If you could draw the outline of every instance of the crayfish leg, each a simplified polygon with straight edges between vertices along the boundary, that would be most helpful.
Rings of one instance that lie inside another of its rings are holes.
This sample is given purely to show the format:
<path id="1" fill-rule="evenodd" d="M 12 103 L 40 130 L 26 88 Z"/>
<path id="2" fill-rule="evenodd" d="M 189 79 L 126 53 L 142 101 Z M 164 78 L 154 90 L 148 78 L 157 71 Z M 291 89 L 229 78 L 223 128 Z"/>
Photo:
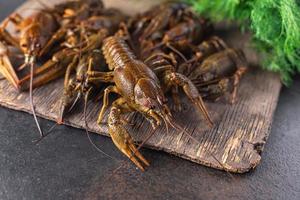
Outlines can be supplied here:
<path id="1" fill-rule="evenodd" d="M 55 54 L 52 59 L 49 60 L 41 66 L 35 69 L 34 73 L 35 77 L 33 81 L 33 86 L 34 88 L 45 84 L 51 81 L 64 75 L 66 70 L 68 66 L 73 60 L 73 56 L 69 55 L 64 51 L 62 51 Z M 29 87 L 29 85 L 30 75 L 27 75 L 20 80 L 21 89 L 26 91 Z"/>
<path id="2" fill-rule="evenodd" d="M 15 46 L 13 47 L 19 48 L 19 41 L 10 34 L 6 29 L 6 28 L 8 24 L 11 20 L 10 18 L 7 18 L 2 24 L 0 27 L 0 40 L 4 41 L 10 45 Z"/>
<path id="3" fill-rule="evenodd" d="M 87 72 L 88 76 L 88 82 L 94 83 L 99 82 L 106 82 L 104 83 L 114 82 L 113 79 L 114 75 L 113 74 L 115 73 L 111 72 L 103 72 L 93 71 L 89 71 Z"/>
<path id="4" fill-rule="evenodd" d="M 12 65 L 9 57 L 9 53 L 7 48 L 4 44 L 0 42 L 0 72 L 14 87 L 18 89 L 20 88 L 19 83 L 19 79 Z"/>
<path id="5" fill-rule="evenodd" d="M 24 19 L 20 14 L 16 13 L 12 13 L 11 15 L 7 17 L 3 24 L 4 24 L 4 28 L 5 27 L 7 26 L 9 22 L 11 22 L 19 28 L 19 27 Z"/>
<path id="6" fill-rule="evenodd" d="M 41 50 L 39 54 L 39 57 L 41 57 L 45 55 L 46 53 L 50 51 L 51 47 L 53 47 L 54 44 L 62 40 L 66 34 L 67 30 L 64 28 L 62 28 L 58 30 L 50 39 L 46 44 Z"/>
<path id="7" fill-rule="evenodd" d="M 99 115 L 97 120 L 97 124 L 101 124 L 104 117 L 105 112 L 107 108 L 109 105 L 109 94 L 113 92 L 115 93 L 119 93 L 117 87 L 115 86 L 109 86 L 104 90 L 103 103 L 103 104 Z"/>

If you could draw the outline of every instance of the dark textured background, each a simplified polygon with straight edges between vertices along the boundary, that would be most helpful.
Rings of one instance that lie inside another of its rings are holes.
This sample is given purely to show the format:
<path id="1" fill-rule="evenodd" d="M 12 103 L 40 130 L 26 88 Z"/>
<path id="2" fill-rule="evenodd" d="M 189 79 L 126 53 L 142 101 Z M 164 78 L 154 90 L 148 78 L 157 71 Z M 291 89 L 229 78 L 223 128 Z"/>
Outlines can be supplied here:
<path id="1" fill-rule="evenodd" d="M 300 150 L 299 146 L 300 140 L 300 77 L 298 76 L 293 86 L 289 89 L 283 88 L 275 115 L 272 131 L 266 146 L 261 164 L 252 172 L 242 175 L 231 175 L 227 173 L 207 168 L 164 153 L 148 150 L 142 150 L 146 157 L 152 162 L 150 167 L 144 174 L 137 170 L 130 164 L 113 173 L 114 169 L 118 167 L 119 163 L 105 157 L 92 148 L 83 131 L 63 126 L 56 128 L 54 133 L 38 145 L 33 145 L 32 140 L 37 138 L 37 132 L 31 116 L 27 114 L 0 108 L 0 199 L 28 199 L 32 200 L 39 199 L 300 199 Z M 98 136 L 92 136 L 103 149 L 111 155 L 120 159 L 126 160 L 116 149 L 109 138 Z M 24 1 L 20 0 L 0 0 L 0 20 L 6 16 Z M 46 129 L 53 125 L 53 123 L 42 119 L 42 126 Z"/>

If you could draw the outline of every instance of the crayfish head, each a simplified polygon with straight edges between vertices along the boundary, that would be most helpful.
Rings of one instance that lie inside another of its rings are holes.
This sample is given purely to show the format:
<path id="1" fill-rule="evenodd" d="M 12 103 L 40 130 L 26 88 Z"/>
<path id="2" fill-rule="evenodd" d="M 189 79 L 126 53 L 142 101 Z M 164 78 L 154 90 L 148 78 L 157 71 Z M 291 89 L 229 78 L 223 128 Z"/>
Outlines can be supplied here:
<path id="1" fill-rule="evenodd" d="M 167 100 L 164 95 L 162 90 L 158 84 L 153 80 L 151 79 L 143 78 L 139 80 L 134 89 L 135 101 L 135 103 L 149 109 L 151 109 L 155 111 L 160 111 L 164 106 L 167 102 Z"/>
<path id="2" fill-rule="evenodd" d="M 75 105 L 79 100 L 81 96 L 81 93 L 77 92 L 76 89 L 76 80 L 73 78 L 71 78 L 68 83 L 67 87 L 64 88 L 64 92 L 60 103 L 59 111 L 59 115 L 57 121 L 57 123 L 61 124 L 63 123 L 63 119 L 68 112 L 70 112 Z"/>
<path id="3" fill-rule="evenodd" d="M 172 119 L 170 118 L 172 117 L 169 109 L 167 105 L 167 99 L 166 99 L 162 90 L 156 81 L 155 81 L 151 79 L 142 78 L 144 79 L 140 79 L 136 85 L 134 90 L 135 94 L 135 103 L 143 107 L 148 114 L 156 121 L 156 124 L 152 124 L 152 125 L 154 129 L 161 124 L 161 120 L 163 120 L 166 126 L 168 132 L 168 124 L 171 124 Z"/>
<path id="4" fill-rule="evenodd" d="M 160 125 L 160 121 L 163 120 L 165 124 L 168 133 L 169 129 L 168 126 L 170 125 L 172 127 L 178 130 L 183 131 L 187 133 L 188 132 L 181 127 L 181 126 L 176 123 L 167 104 L 167 99 L 166 99 L 162 90 L 157 82 L 151 79 L 143 78 L 139 80 L 134 89 L 135 99 L 135 103 L 146 108 L 148 113 L 152 113 L 150 115 L 152 116 L 157 123 L 153 128 L 155 128 L 156 125 Z"/>
<path id="5" fill-rule="evenodd" d="M 31 62 L 35 61 L 35 59 L 39 54 L 43 47 L 46 45 L 47 41 L 46 37 L 40 34 L 40 32 L 36 26 L 33 26 L 24 32 L 20 38 L 20 48 L 27 58 L 27 61 L 31 61 Z"/>

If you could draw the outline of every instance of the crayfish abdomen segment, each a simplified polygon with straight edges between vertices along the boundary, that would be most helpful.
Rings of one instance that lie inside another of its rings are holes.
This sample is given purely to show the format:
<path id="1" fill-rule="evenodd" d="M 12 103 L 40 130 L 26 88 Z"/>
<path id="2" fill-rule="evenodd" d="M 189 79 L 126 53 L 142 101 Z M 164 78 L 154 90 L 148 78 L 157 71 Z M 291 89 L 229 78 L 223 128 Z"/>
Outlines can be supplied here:
<path id="1" fill-rule="evenodd" d="M 116 37 L 113 36 L 106 39 L 105 40 L 102 48 L 105 59 L 110 69 L 111 70 L 112 70 L 118 67 L 124 67 L 129 64 L 134 60 L 137 58 L 135 56 L 123 39 Z"/>

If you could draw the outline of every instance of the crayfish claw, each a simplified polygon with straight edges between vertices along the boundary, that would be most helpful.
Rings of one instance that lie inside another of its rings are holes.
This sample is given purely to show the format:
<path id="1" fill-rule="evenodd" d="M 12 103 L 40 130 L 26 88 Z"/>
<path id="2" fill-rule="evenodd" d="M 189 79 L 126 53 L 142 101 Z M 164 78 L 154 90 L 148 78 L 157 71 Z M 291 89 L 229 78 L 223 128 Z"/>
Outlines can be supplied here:
<path id="1" fill-rule="evenodd" d="M 116 107 L 112 107 L 109 115 L 108 122 L 109 129 L 109 133 L 113 141 L 117 148 L 131 160 L 139 169 L 143 171 L 145 170 L 144 166 L 149 166 L 150 164 L 149 163 L 139 151 L 139 148 L 136 147 L 132 138 L 125 128 L 124 129 L 123 124 L 121 118 L 120 120 L 121 110 Z"/>
<path id="2" fill-rule="evenodd" d="M 199 111 L 201 113 L 202 113 L 205 119 L 210 127 L 213 127 L 213 122 L 207 109 L 200 94 L 199 94 L 198 90 L 191 80 L 182 74 L 176 73 L 171 73 L 168 77 L 169 79 L 174 85 L 182 87 L 185 93 L 190 100 L 196 107 Z"/>

